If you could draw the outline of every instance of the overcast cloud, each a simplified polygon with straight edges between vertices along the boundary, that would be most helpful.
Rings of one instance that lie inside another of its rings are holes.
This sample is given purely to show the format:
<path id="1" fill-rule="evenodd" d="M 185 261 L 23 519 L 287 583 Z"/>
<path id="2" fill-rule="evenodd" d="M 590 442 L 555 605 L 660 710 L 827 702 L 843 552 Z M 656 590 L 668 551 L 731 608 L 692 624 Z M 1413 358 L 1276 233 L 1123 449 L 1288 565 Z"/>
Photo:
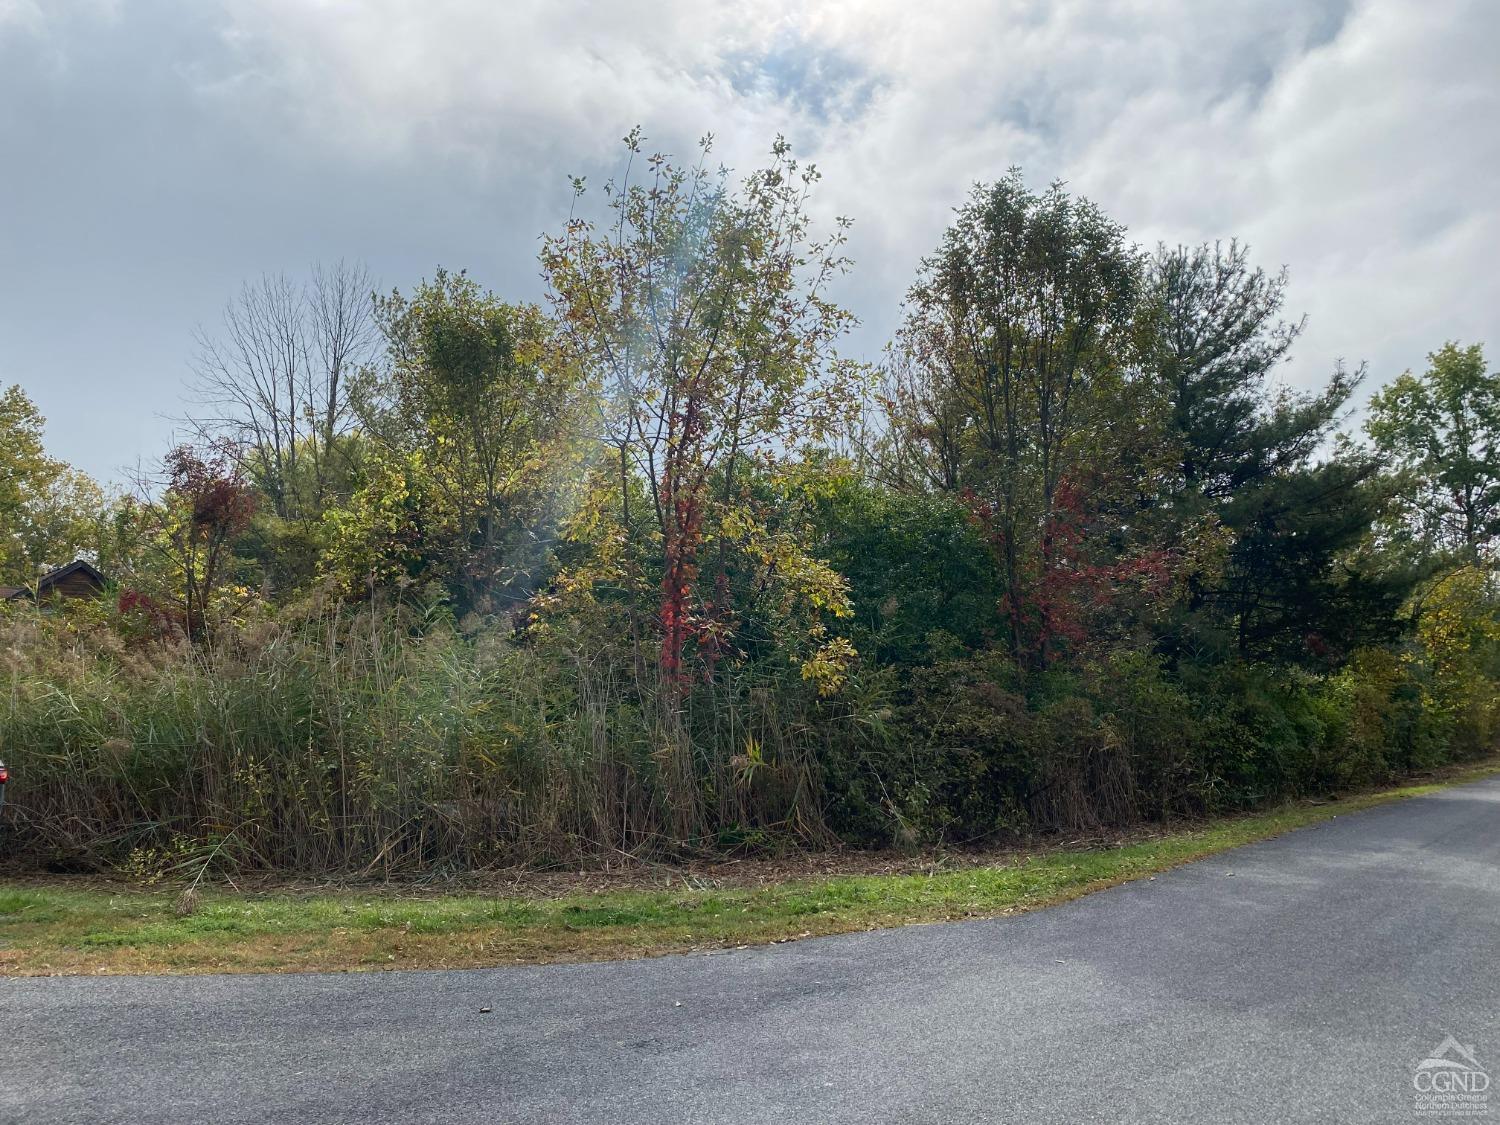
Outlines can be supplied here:
<path id="1" fill-rule="evenodd" d="M 465 268 L 504 296 L 538 298 L 537 238 L 567 213 L 569 172 L 600 181 L 616 170 L 620 136 L 640 122 L 656 148 L 686 153 L 700 133 L 714 131 L 724 162 L 748 170 L 780 132 L 824 173 L 819 209 L 853 217 L 856 269 L 842 296 L 865 323 L 850 348 L 873 359 L 894 325 L 905 284 L 971 183 L 1019 163 L 1035 186 L 1060 177 L 1099 202 L 1143 243 L 1243 237 L 1264 265 L 1291 267 L 1293 307 L 1310 321 L 1287 378 L 1311 386 L 1340 359 L 1370 361 L 1372 383 L 1388 379 L 1449 338 L 1486 341 L 1500 361 L 1500 126 L 1500 4 L 1493 0 L 1004 2 L 1000 0 L 707 3 L 703 0 L 507 3 L 478 0 L 183 0 L 0 0 L 0 385 L 19 381 L 47 413 L 52 450 L 102 477 L 161 450 L 180 404 L 194 327 L 211 323 L 243 278 L 344 257 L 363 260 L 385 285 L 408 285 L 440 264 Z"/>

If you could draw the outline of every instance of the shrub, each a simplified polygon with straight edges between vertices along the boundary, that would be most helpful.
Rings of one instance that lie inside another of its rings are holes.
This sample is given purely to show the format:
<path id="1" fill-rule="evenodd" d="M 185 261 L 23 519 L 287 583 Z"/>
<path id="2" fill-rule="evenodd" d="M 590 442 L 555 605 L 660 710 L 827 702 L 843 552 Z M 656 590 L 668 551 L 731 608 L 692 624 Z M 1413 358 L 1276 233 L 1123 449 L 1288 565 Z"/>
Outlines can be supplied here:
<path id="1" fill-rule="evenodd" d="M 1145 651 L 1118 651 L 1092 663 L 1023 676 L 1003 654 L 989 652 L 903 665 L 853 661 L 842 690 L 826 697 L 783 655 L 737 662 L 688 685 L 661 682 L 630 646 L 565 622 L 521 636 L 473 622 L 461 628 L 441 606 L 328 604 L 314 599 L 301 608 L 240 623 L 193 647 L 130 631 L 97 604 L 53 613 L 11 608 L 0 617 L 0 753 L 15 771 L 6 814 L 31 855 L 70 868 L 113 868 L 156 879 L 179 869 L 249 869 L 348 873 L 422 870 L 780 846 L 957 844 L 1044 831 L 1090 831 L 1349 788 L 1493 748 L 1496 695 L 1478 657 L 1431 659 L 1432 648 L 1359 650 L 1342 669 L 1322 676 L 1242 663 L 1169 666 Z"/>

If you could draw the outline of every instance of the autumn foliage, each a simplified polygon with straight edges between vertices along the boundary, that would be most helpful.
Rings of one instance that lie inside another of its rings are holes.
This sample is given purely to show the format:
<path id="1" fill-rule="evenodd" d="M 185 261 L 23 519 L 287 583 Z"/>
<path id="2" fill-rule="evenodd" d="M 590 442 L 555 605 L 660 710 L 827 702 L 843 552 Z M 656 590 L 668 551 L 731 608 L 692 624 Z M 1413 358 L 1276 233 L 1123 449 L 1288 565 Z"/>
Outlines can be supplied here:
<path id="1" fill-rule="evenodd" d="M 193 439 L 113 496 L 44 453 L 41 418 L 18 388 L 0 396 L 0 582 L 23 591 L 47 565 L 84 555 L 111 578 L 111 598 L 37 605 L 22 595 L 0 602 L 0 753 L 13 771 L 4 816 L 34 860 L 162 877 L 181 866 L 369 874 L 799 847 L 964 844 L 1046 832 L 1089 832 L 1339 790 L 1494 751 L 1500 738 L 1500 381 L 1477 346 L 1446 345 L 1373 396 L 1363 436 L 1350 427 L 1363 370 L 1331 364 L 1318 387 L 1289 389 L 1283 371 L 1303 324 L 1286 313 L 1286 273 L 1261 270 L 1240 242 L 1141 249 L 1116 220 L 1059 184 L 1035 189 L 1017 170 L 971 189 L 914 276 L 884 355 L 852 356 L 845 219 L 818 220 L 818 174 L 778 138 L 764 167 L 740 175 L 715 164 L 709 138 L 688 162 L 650 149 L 637 129 L 601 191 L 577 181 L 570 218 L 541 242 L 544 302 L 511 301 L 448 269 L 385 295 L 367 293 L 358 267 L 316 271 L 305 287 L 265 278 L 230 304 L 223 337 L 200 340 L 209 395 Z"/>

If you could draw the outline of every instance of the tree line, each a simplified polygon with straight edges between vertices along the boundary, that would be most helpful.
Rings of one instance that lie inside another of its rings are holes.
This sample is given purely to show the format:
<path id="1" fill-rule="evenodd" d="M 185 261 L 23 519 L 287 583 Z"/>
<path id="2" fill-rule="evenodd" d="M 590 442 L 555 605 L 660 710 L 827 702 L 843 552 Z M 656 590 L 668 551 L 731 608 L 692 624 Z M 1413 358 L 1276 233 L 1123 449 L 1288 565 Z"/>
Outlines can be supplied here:
<path id="1" fill-rule="evenodd" d="M 25 587 L 43 565 L 87 555 L 118 585 L 107 604 L 7 608 L 13 690 L 0 719 L 0 748 L 33 766 L 31 798 L 15 801 L 38 848 L 151 867 L 200 850 L 246 866 L 390 867 L 712 847 L 982 840 L 1006 833 L 1113 825 L 1338 789 L 1495 748 L 1500 647 L 1494 544 L 1500 531 L 1500 380 L 1477 345 L 1449 343 L 1372 395 L 1360 433 L 1349 429 L 1364 370 L 1334 366 L 1321 388 L 1294 390 L 1280 376 L 1304 326 L 1286 307 L 1287 273 L 1259 267 L 1241 242 L 1142 249 L 1100 208 L 1056 183 L 1038 192 L 1016 171 L 973 188 L 910 285 L 897 335 L 874 364 L 840 350 L 854 319 L 831 295 L 849 262 L 844 218 L 821 230 L 809 214 L 819 177 L 778 140 L 765 167 L 746 176 L 648 151 L 638 130 L 626 138 L 625 170 L 598 195 L 577 180 L 573 218 L 542 242 L 545 303 L 510 302 L 457 271 L 380 295 L 361 266 L 251 282 L 200 341 L 183 442 L 129 495 L 113 496 L 44 452 L 41 419 L 18 387 L 0 399 L 0 581 Z"/>

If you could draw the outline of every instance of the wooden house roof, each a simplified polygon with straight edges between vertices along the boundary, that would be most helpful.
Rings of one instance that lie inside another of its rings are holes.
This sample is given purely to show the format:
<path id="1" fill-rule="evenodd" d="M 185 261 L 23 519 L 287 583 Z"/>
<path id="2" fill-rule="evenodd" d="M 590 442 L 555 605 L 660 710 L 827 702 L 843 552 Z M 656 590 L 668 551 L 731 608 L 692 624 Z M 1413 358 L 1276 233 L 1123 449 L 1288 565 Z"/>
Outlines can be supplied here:
<path id="1" fill-rule="evenodd" d="M 62 596 L 85 596 L 101 592 L 107 583 L 104 575 L 86 560 L 79 559 L 48 572 L 39 578 L 35 592 L 38 597 L 54 594 Z M 24 587 L 0 587 L 0 600 L 15 600 L 32 596 L 32 591 Z"/>

